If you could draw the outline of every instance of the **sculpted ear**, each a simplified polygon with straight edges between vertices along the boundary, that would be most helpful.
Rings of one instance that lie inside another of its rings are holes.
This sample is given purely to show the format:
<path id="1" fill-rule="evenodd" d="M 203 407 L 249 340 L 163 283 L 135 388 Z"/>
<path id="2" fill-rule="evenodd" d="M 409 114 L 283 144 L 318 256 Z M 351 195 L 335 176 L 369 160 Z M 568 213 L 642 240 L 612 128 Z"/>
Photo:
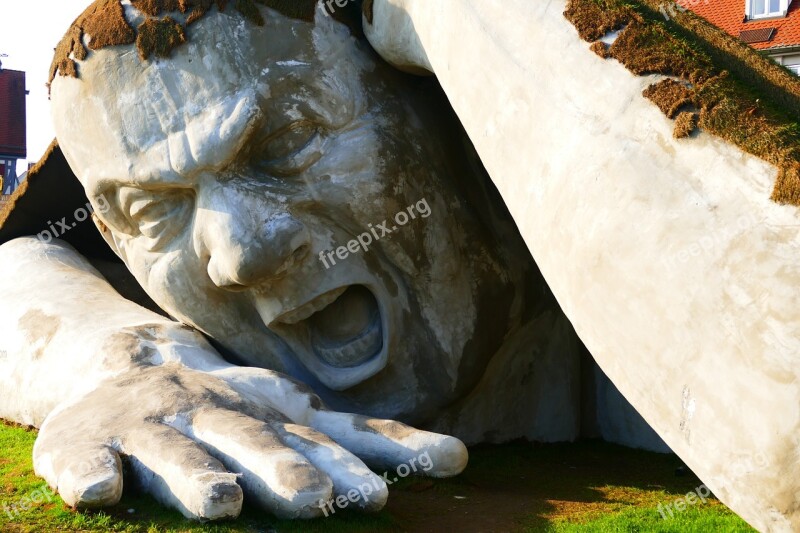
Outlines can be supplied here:
<path id="1" fill-rule="evenodd" d="M 428 10 L 434 8 L 429 2 L 422 2 L 415 0 L 365 0 L 364 5 L 363 27 L 366 37 L 377 52 L 388 62 L 400 70 L 413 74 L 422 75 L 429 75 L 434 72 L 418 36 L 411 14 L 414 9 L 421 9 Z"/>
<path id="2" fill-rule="evenodd" d="M 124 262 L 127 260 L 122 250 L 118 245 L 110 229 L 99 218 L 96 213 L 92 213 L 91 218 L 103 239 L 117 256 Z"/>

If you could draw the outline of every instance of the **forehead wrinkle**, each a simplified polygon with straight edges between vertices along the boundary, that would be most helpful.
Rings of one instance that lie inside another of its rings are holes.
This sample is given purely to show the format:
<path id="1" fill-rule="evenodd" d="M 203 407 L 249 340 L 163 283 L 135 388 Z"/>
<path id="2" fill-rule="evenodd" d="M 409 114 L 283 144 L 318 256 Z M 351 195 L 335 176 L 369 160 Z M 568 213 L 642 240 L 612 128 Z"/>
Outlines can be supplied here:
<path id="1" fill-rule="evenodd" d="M 180 103 L 184 101 L 185 97 L 179 87 L 179 84 L 191 87 L 192 83 L 186 83 L 185 78 L 180 71 L 176 71 L 171 63 L 164 64 L 155 62 L 154 66 L 160 70 L 159 74 L 161 74 L 161 68 L 168 69 L 168 76 L 159 75 L 157 79 L 163 89 L 162 93 L 164 102 L 164 109 L 176 114 L 177 118 L 181 118 L 177 111 L 182 107 Z M 183 120 L 179 120 L 169 126 L 179 128 L 183 126 Z M 176 77 L 178 81 L 176 84 Z"/>
<path id="2" fill-rule="evenodd" d="M 147 93 L 158 96 L 159 97 L 147 99 L 146 109 L 148 116 L 153 116 L 157 119 L 161 131 L 169 135 L 185 126 L 179 103 L 183 99 L 179 93 L 177 99 L 172 91 L 177 89 L 171 86 L 166 80 L 163 72 L 159 71 L 156 76 L 148 77 L 147 88 Z M 147 149 L 146 145 L 139 148 Z M 152 68 L 158 68 L 155 64 Z"/>
<path id="3" fill-rule="evenodd" d="M 174 99 L 165 91 L 156 90 L 157 82 L 153 77 L 148 76 L 145 82 L 145 89 L 138 88 L 128 93 L 122 93 L 118 99 L 104 102 L 105 107 L 116 107 L 122 126 L 121 130 L 124 143 L 129 153 L 134 154 L 149 151 L 162 142 L 168 139 L 170 134 L 183 128 L 183 119 Z M 108 114 L 113 118 L 114 113 Z"/>
<path id="4" fill-rule="evenodd" d="M 202 171 L 220 171 L 236 157 L 259 131 L 264 115 L 258 104 L 254 89 L 249 88 L 228 97 L 191 118 L 184 129 L 172 133 L 154 142 L 144 151 L 136 151 L 126 176 L 102 176 L 96 179 L 92 188 L 98 195 L 112 187 L 131 186 L 154 189 L 163 188 L 190 188 L 196 183 L 197 177 Z"/>
<path id="5" fill-rule="evenodd" d="M 121 149 L 111 148 L 102 163 L 88 152 L 84 163 L 86 183 L 95 182 L 103 186 L 127 184 L 147 186 L 191 186 L 186 179 L 203 169 L 215 170 L 222 164 L 227 165 L 254 137 L 265 120 L 265 105 L 272 100 L 273 84 L 283 79 L 282 73 L 262 74 L 262 67 L 275 65 L 278 56 L 315 61 L 320 58 L 306 42 L 311 33 L 303 31 L 301 43 L 295 46 L 270 45 L 268 50 L 250 46 L 223 46 L 218 39 L 196 39 L 169 61 L 142 65 L 130 50 L 96 52 L 92 74 L 99 75 L 101 69 L 108 68 L 111 79 L 128 82 L 117 84 L 115 90 L 103 91 L 97 96 L 109 115 L 111 127 L 118 119 L 116 129 L 120 134 L 110 136 Z M 260 44 L 262 39 L 288 32 L 283 17 L 268 16 L 270 30 L 229 24 L 226 17 L 212 17 L 193 31 L 218 33 L 230 38 L 228 42 L 246 41 L 251 45 Z M 305 22 L 291 21 L 292 31 L 309 25 Z M 208 57 L 216 60 L 212 66 L 205 64 Z M 208 70 L 214 70 L 214 76 L 207 76 Z"/>
<path id="6" fill-rule="evenodd" d="M 131 136 L 130 143 L 133 147 L 143 151 L 175 133 L 185 130 L 189 121 L 208 107 L 208 98 L 224 99 L 224 87 L 212 76 L 202 76 L 198 73 L 181 68 L 174 62 L 155 62 L 143 72 L 143 86 L 136 89 L 133 96 L 138 96 L 135 102 L 128 102 L 123 108 L 127 132 Z"/>

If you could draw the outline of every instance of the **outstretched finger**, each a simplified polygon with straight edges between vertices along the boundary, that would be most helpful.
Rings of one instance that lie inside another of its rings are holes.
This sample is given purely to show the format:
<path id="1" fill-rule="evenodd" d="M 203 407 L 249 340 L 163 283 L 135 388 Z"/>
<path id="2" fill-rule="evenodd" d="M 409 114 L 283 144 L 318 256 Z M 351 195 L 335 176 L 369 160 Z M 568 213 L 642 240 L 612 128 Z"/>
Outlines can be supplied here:
<path id="1" fill-rule="evenodd" d="M 333 492 L 333 483 L 325 473 L 317 469 L 304 455 L 285 445 L 275 430 L 267 423 L 234 411 L 213 408 L 200 410 L 194 415 L 187 433 L 232 471 L 241 473 L 240 483 L 244 487 L 246 496 L 270 512 L 282 518 L 311 518 L 319 516 L 324 512 L 319 502 L 329 500 Z"/>
<path id="2" fill-rule="evenodd" d="M 243 500 L 243 493 L 235 474 L 229 473 L 222 464 L 199 445 L 174 428 L 155 423 L 148 423 L 140 427 L 132 428 L 131 434 L 123 440 L 123 452 L 128 455 L 136 477 L 144 490 L 152 495 L 163 504 L 177 509 L 187 518 L 203 520 L 213 520 L 237 517 L 241 511 Z"/>
<path id="3" fill-rule="evenodd" d="M 236 367 L 215 373 L 237 390 L 250 397 L 259 398 L 262 405 L 269 405 L 297 424 L 309 426 L 327 435 L 371 466 L 383 468 L 392 468 L 405 464 L 412 468 L 420 459 L 425 461 L 420 473 L 434 477 L 446 477 L 456 475 L 465 469 L 468 459 L 468 452 L 463 443 L 456 438 L 420 430 L 398 422 L 327 410 L 318 397 L 308 386 L 278 373 L 262 369 Z M 434 466 L 427 466 L 429 458 Z"/>
<path id="4" fill-rule="evenodd" d="M 317 410 L 311 418 L 311 427 L 327 435 L 371 466 L 383 468 L 394 468 L 406 464 L 411 471 L 433 477 L 448 477 L 456 475 L 463 471 L 468 461 L 468 452 L 464 444 L 457 438 L 416 429 L 410 426 L 394 421 L 377 419 L 360 415 L 322 410 Z"/>
<path id="5" fill-rule="evenodd" d="M 334 496 L 340 501 L 345 498 L 356 507 L 364 511 L 376 512 L 383 508 L 388 498 L 388 488 L 382 478 L 371 471 L 360 459 L 325 435 L 308 427 L 285 423 L 272 423 L 284 443 L 305 456 L 311 463 L 330 477 L 334 485 Z"/>
<path id="6" fill-rule="evenodd" d="M 87 442 L 71 443 L 66 447 L 47 447 L 45 439 L 34 448 L 34 467 L 37 474 L 45 478 L 49 485 L 56 489 L 66 504 L 74 508 L 100 508 L 117 504 L 121 498 L 123 486 L 122 466 L 118 454 L 111 447 Z"/>

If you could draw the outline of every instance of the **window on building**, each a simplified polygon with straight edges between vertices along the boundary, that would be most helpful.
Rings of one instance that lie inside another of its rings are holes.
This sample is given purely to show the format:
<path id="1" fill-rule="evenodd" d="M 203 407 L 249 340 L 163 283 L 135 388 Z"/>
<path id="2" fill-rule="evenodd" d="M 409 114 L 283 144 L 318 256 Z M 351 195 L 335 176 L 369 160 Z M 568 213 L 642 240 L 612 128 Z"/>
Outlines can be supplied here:
<path id="1" fill-rule="evenodd" d="M 751 18 L 756 18 L 780 16 L 782 13 L 780 0 L 751 0 L 751 12 L 750 14 Z"/>
<path id="2" fill-rule="evenodd" d="M 4 158 L 0 160 L 0 168 L 2 168 L 2 174 L 3 182 L 1 191 L 4 196 L 12 193 L 16 187 L 16 160 Z"/>
<path id="3" fill-rule="evenodd" d="M 800 75 L 800 64 L 795 64 L 797 65 L 787 65 L 787 69 L 788 68 L 794 72 L 795 74 Z"/>

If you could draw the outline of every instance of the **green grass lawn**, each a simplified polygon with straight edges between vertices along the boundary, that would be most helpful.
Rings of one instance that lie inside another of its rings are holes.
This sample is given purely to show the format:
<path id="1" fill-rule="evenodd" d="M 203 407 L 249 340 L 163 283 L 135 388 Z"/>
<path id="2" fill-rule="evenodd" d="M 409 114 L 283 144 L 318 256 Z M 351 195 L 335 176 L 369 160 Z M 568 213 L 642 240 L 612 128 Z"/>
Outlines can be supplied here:
<path id="1" fill-rule="evenodd" d="M 171 532 L 298 532 L 464 531 L 641 532 L 670 532 L 753 531 L 740 519 L 712 497 L 679 511 L 665 512 L 663 508 L 702 484 L 694 475 L 676 476 L 676 468 L 682 464 L 675 456 L 637 451 L 593 441 L 567 445 L 541 445 L 515 443 L 499 446 L 481 446 L 471 450 L 470 465 L 462 475 L 445 481 L 410 477 L 392 485 L 389 503 L 383 511 L 373 516 L 341 511 L 330 517 L 307 522 L 278 521 L 261 512 L 247 508 L 238 521 L 211 525 L 188 522 L 177 512 L 165 510 L 147 496 L 127 489 L 120 505 L 102 512 L 87 513 L 71 511 L 32 472 L 31 456 L 36 432 L 0 424 L 0 532 L 80 531 Z M 27 509 L 19 507 L 27 501 Z"/>

